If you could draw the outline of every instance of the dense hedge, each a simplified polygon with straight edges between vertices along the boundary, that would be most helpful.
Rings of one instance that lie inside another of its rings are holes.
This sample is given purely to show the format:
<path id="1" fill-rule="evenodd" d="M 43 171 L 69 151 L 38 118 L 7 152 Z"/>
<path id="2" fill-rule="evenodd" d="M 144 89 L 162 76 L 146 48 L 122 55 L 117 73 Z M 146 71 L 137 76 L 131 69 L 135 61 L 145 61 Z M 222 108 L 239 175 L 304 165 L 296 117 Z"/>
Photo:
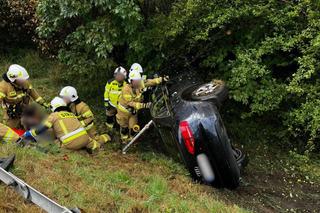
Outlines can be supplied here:
<path id="1" fill-rule="evenodd" d="M 70 0 L 40 0 L 37 8 L 39 45 L 44 52 L 58 56 L 60 60 L 71 68 L 68 72 L 62 73 L 62 78 L 83 85 L 89 85 L 85 90 L 91 95 L 102 89 L 105 78 L 110 77 L 114 66 L 121 65 L 127 67 L 133 62 L 140 62 L 149 71 L 161 71 L 174 74 L 178 71 L 192 70 L 207 79 L 214 76 L 225 80 L 230 88 L 231 99 L 235 102 L 234 107 L 244 118 L 253 120 L 259 118 L 279 127 L 279 137 L 291 137 L 293 144 L 301 144 L 309 150 L 313 150 L 319 143 L 320 115 L 320 102 L 318 98 L 320 91 L 319 73 L 320 23 L 320 5 L 319 1 L 301 0 L 290 1 L 284 0 L 252 0 L 242 1 L 212 0 L 178 0 L 174 1 L 164 0 L 86 0 L 82 1 Z"/>
<path id="2" fill-rule="evenodd" d="M 33 46 L 33 41 L 36 39 L 35 34 L 35 29 L 37 25 L 37 20 L 35 16 L 37 0 L 0 0 L 0 52 L 8 52 L 8 48 L 9 49 L 15 48 L 23 46 Z"/>

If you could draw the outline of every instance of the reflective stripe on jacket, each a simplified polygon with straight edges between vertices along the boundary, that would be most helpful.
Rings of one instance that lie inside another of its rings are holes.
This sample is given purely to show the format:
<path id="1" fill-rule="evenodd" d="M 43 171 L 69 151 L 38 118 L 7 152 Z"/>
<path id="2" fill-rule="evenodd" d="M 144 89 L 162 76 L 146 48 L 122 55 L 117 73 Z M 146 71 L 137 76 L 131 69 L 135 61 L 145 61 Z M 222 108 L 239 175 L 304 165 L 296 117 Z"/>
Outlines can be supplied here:
<path id="1" fill-rule="evenodd" d="M 141 89 L 133 89 L 130 84 L 127 84 L 123 89 L 121 94 L 119 98 L 119 101 L 118 106 L 119 110 L 124 111 L 122 110 L 130 111 L 130 108 L 133 108 L 134 110 L 138 110 L 142 108 L 143 107 L 142 98 L 142 94 L 140 90 Z"/>
<path id="2" fill-rule="evenodd" d="M 105 87 L 104 100 L 106 104 L 108 103 L 114 107 L 116 108 L 117 106 L 118 100 L 121 94 L 121 92 L 125 85 L 127 85 L 127 83 L 125 82 L 121 82 L 121 83 L 116 80 L 112 80 L 108 82 Z"/>
<path id="3" fill-rule="evenodd" d="M 40 104 L 44 103 L 44 99 L 40 96 L 30 83 L 29 81 L 25 81 L 23 85 L 21 86 L 16 85 L 12 83 L 2 80 L 0 83 L 0 102 L 10 105 L 14 105 L 22 103 L 28 104 L 29 100 L 30 99 L 25 99 L 30 97 L 35 101 Z"/>
<path id="4" fill-rule="evenodd" d="M 2 143 L 12 143 L 16 142 L 19 138 L 19 135 L 15 132 L 9 127 L 1 123 L 0 124 L 0 138 Z"/>
<path id="5" fill-rule="evenodd" d="M 66 144 L 88 133 L 86 131 L 83 127 L 80 128 L 74 131 L 68 133 L 60 138 L 60 141 L 64 144 Z"/>
<path id="6" fill-rule="evenodd" d="M 74 101 L 76 102 L 70 104 L 70 108 L 72 113 L 76 116 L 82 125 L 87 130 L 91 129 L 94 125 L 94 116 L 90 108 L 87 104 L 82 101 L 78 100 Z"/>
<path id="7" fill-rule="evenodd" d="M 56 138 L 60 139 L 63 144 L 69 143 L 84 135 L 87 135 L 89 141 L 89 137 L 86 131 L 80 122 L 74 114 L 70 112 L 66 111 L 58 111 L 60 112 L 55 112 L 50 114 L 49 116 L 43 124 L 44 127 L 48 128 L 52 128 Z M 37 130 L 31 130 L 32 133 L 35 137 L 38 131 L 39 130 L 43 128 L 42 127 L 38 127 Z"/>

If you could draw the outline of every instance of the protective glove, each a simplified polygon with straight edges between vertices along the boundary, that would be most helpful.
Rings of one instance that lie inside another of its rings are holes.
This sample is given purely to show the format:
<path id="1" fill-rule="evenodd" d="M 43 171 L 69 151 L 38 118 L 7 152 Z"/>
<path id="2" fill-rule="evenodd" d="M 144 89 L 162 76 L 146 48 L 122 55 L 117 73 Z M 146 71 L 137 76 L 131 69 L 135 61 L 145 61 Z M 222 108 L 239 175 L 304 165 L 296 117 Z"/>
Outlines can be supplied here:
<path id="1" fill-rule="evenodd" d="M 111 103 L 110 105 L 110 100 L 108 99 L 104 101 L 104 104 L 106 111 L 110 110 L 112 107 Z"/>
<path id="2" fill-rule="evenodd" d="M 49 108 L 50 108 L 50 103 L 48 103 L 44 102 L 43 105 L 44 107 Z"/>
<path id="3" fill-rule="evenodd" d="M 24 139 L 34 139 L 33 135 L 32 135 L 31 131 L 26 131 L 21 137 Z"/>
<path id="4" fill-rule="evenodd" d="M 147 109 L 151 107 L 152 103 L 150 102 L 146 103 L 143 103 L 143 108 L 146 108 Z"/>
<path id="5" fill-rule="evenodd" d="M 163 76 L 162 79 L 164 82 L 168 82 L 169 80 L 169 76 Z"/>
<path id="6" fill-rule="evenodd" d="M 44 102 L 42 105 L 47 109 L 50 110 L 51 109 L 51 105 L 48 103 Z"/>

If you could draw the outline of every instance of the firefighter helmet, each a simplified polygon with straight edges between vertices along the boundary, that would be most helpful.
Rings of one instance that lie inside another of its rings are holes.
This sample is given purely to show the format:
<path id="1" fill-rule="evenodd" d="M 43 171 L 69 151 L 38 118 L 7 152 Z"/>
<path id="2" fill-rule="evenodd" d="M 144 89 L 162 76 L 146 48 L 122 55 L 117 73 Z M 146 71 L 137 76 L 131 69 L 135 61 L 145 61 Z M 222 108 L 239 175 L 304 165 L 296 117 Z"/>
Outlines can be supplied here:
<path id="1" fill-rule="evenodd" d="M 7 76 L 10 81 L 13 82 L 18 79 L 26 80 L 29 79 L 29 75 L 25 68 L 21 66 L 16 64 L 11 64 L 7 72 Z"/>
<path id="2" fill-rule="evenodd" d="M 121 74 L 126 77 L 125 78 L 127 77 L 127 72 L 124 68 L 120 66 L 121 67 L 116 68 L 114 72 L 114 75 Z"/>
<path id="3" fill-rule="evenodd" d="M 135 71 L 140 72 L 138 73 L 143 73 L 143 69 L 141 65 L 137 63 L 136 63 L 132 64 L 132 65 L 130 69 L 130 72 Z"/>
<path id="4" fill-rule="evenodd" d="M 59 97 L 66 97 L 66 98 L 70 99 L 71 102 L 73 102 L 77 100 L 78 98 L 77 90 L 73 87 L 71 86 L 67 86 L 65 87 L 61 90 L 59 95 L 61 96 Z"/>
<path id="5" fill-rule="evenodd" d="M 58 97 L 55 97 L 51 102 L 51 104 L 50 102 L 52 112 L 53 112 L 59 107 L 63 106 L 67 106 L 65 102 L 62 98 Z"/>
<path id="6" fill-rule="evenodd" d="M 129 73 L 129 82 L 131 83 L 132 80 L 142 80 L 141 74 L 137 71 L 133 71 Z"/>

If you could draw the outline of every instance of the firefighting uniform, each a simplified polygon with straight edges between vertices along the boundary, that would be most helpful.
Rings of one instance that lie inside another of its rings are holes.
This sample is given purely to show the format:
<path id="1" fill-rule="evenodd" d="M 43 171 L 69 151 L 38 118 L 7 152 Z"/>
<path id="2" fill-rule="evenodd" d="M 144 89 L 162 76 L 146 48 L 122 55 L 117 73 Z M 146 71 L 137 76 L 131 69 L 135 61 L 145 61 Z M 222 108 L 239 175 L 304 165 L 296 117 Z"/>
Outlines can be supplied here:
<path id="1" fill-rule="evenodd" d="M 125 85 L 119 98 L 116 118 L 118 123 L 119 124 L 121 128 L 128 128 L 132 132 L 131 133 L 140 131 L 140 129 L 138 125 L 138 121 L 136 112 L 144 107 L 144 103 L 142 103 L 143 99 L 142 92 L 143 94 L 143 89 L 146 87 L 155 86 L 161 83 L 162 81 L 162 77 L 158 78 L 150 79 L 148 79 L 144 81 L 140 88 L 134 90 L 130 84 Z"/>
<path id="2" fill-rule="evenodd" d="M 71 112 L 70 112 L 68 107 L 59 107 L 52 113 L 48 117 L 43 124 L 36 128 L 31 130 L 32 137 L 34 137 L 46 131 L 50 128 L 52 128 L 56 138 L 56 142 L 60 143 L 61 147 L 72 150 L 78 150 L 84 148 L 88 148 L 94 150 L 100 147 L 99 143 L 97 143 L 94 139 L 90 138 L 87 132 L 75 115 Z"/>
<path id="3" fill-rule="evenodd" d="M 1 123 L 0 124 L 0 139 L 1 143 L 14 143 L 18 141 L 19 137 L 20 136 L 9 127 Z"/>
<path id="4" fill-rule="evenodd" d="M 22 128 L 20 120 L 23 109 L 24 106 L 29 104 L 31 98 L 39 104 L 44 105 L 45 103 L 44 99 L 38 94 L 29 81 L 25 81 L 23 85 L 19 86 L 13 83 L 11 83 L 7 76 L 4 73 L 3 79 L 0 83 L 0 101 L 2 105 L 3 109 L 3 123 L 7 125 L 12 128 Z"/>
<path id="5" fill-rule="evenodd" d="M 111 140 L 109 135 L 105 134 L 101 135 L 98 135 L 94 122 L 94 116 L 88 105 L 79 99 L 78 99 L 69 105 L 70 108 L 72 113 L 75 114 L 78 119 L 82 125 L 86 130 L 91 138 L 95 139 L 95 140 L 101 144 L 107 143 L 107 142 Z"/>
<path id="6" fill-rule="evenodd" d="M 121 82 L 117 82 L 119 81 L 113 79 L 109 80 L 105 87 L 104 99 L 106 110 L 107 120 L 107 124 L 113 125 L 115 118 L 116 113 L 117 115 L 117 108 L 118 100 L 122 90 L 127 83 L 125 81 Z"/>

